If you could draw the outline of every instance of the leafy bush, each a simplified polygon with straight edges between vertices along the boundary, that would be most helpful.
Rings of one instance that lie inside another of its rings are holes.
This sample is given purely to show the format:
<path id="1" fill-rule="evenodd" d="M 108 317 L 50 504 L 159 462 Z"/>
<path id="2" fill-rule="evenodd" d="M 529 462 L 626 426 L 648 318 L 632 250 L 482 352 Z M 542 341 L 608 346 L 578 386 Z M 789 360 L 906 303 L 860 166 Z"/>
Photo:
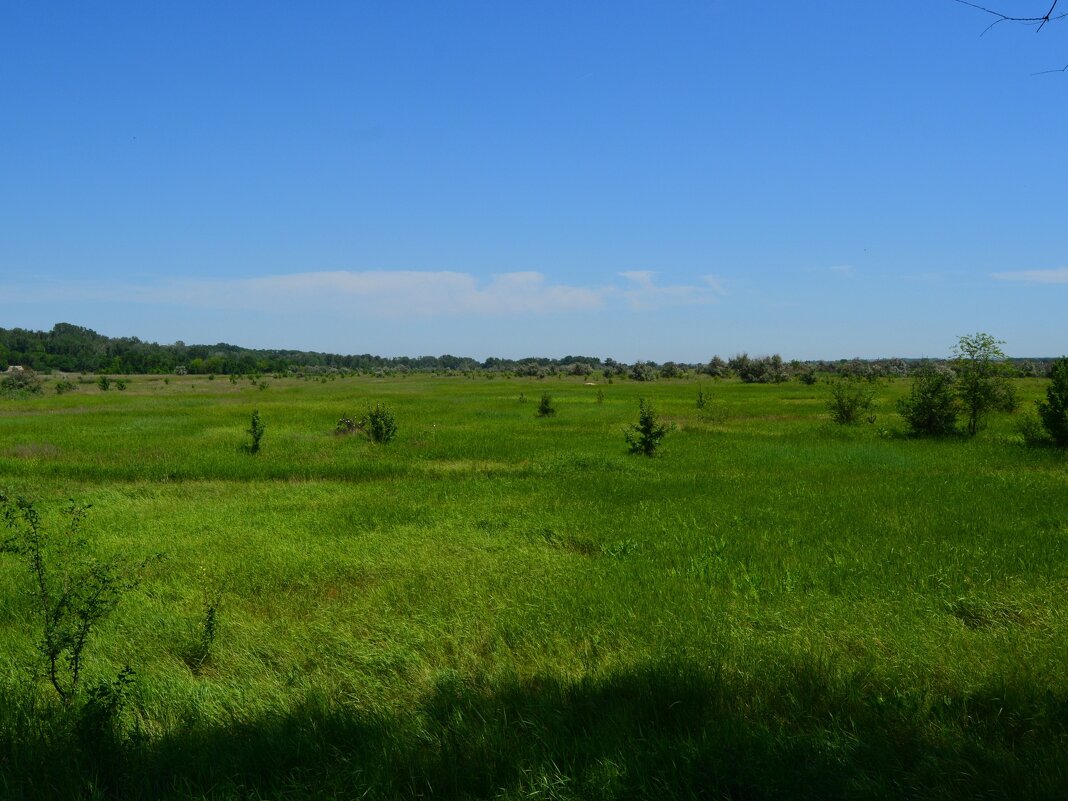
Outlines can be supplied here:
<path id="1" fill-rule="evenodd" d="M 397 428 L 394 415 L 390 409 L 384 405 L 377 403 L 367 411 L 358 426 L 365 431 L 372 442 L 382 444 L 392 441 L 396 437 Z"/>
<path id="2" fill-rule="evenodd" d="M 33 369 L 25 368 L 14 368 L 5 373 L 0 382 L 0 395 L 11 398 L 23 397 L 30 395 L 40 395 L 43 391 L 42 381 Z"/>
<path id="3" fill-rule="evenodd" d="M 111 381 L 109 377 L 103 375 L 98 378 L 96 383 L 101 391 L 108 391 L 111 385 Z"/>
<path id="4" fill-rule="evenodd" d="M 261 445 L 261 441 L 264 435 L 266 427 L 262 421 L 258 410 L 254 410 L 251 417 L 250 426 L 246 431 L 249 435 L 251 439 L 250 443 L 245 445 L 245 450 L 250 454 L 255 455 L 260 451 Z"/>
<path id="5" fill-rule="evenodd" d="M 705 408 L 707 404 L 707 397 L 703 389 L 704 388 L 699 388 L 696 399 L 695 404 L 696 408 L 700 410 Z"/>
<path id="6" fill-rule="evenodd" d="M 1034 446 L 1041 445 L 1048 445 L 1050 441 L 1050 436 L 1038 414 L 1034 410 L 1022 415 L 1016 424 L 1016 429 L 1023 439 L 1025 444 Z"/>
<path id="7" fill-rule="evenodd" d="M 120 391 L 125 391 L 127 387 L 129 382 L 125 379 L 117 379 L 115 382 L 116 389 Z"/>
<path id="8" fill-rule="evenodd" d="M 780 355 L 776 354 L 767 357 L 751 358 L 745 353 L 737 355 L 727 363 L 730 368 L 744 383 L 781 383 L 789 380 L 789 372 Z"/>
<path id="9" fill-rule="evenodd" d="M 672 361 L 670 361 L 663 364 L 660 370 L 660 376 L 667 379 L 685 377 L 687 374 L 687 369 Z"/>
<path id="10" fill-rule="evenodd" d="M 956 376 L 953 370 L 926 362 L 914 371 L 912 387 L 909 395 L 898 402 L 899 411 L 913 433 L 925 435 L 946 435 L 955 430 L 959 406 L 958 398 L 955 388 Z"/>
<path id="11" fill-rule="evenodd" d="M 662 423 L 651 404 L 642 397 L 639 402 L 639 422 L 631 425 L 623 432 L 631 454 L 641 454 L 650 457 L 654 456 L 663 438 L 673 429 L 673 425 Z"/>
<path id="12" fill-rule="evenodd" d="M 557 411 L 553 403 L 551 395 L 548 393 L 543 393 L 540 399 L 537 409 L 537 416 L 542 417 L 550 417 L 555 415 Z"/>
<path id="13" fill-rule="evenodd" d="M 839 379 L 831 382 L 827 406 L 833 421 L 838 424 L 845 425 L 857 423 L 861 417 L 869 412 L 874 400 L 875 390 L 856 379 Z"/>
<path id="14" fill-rule="evenodd" d="M 57 395 L 61 395 L 78 389 L 78 385 L 75 383 L 68 380 L 61 380 L 56 383 L 54 388 Z"/>
<path id="15" fill-rule="evenodd" d="M 724 378 L 728 376 L 730 372 L 727 362 L 717 355 L 701 368 L 699 372 L 703 372 L 715 378 Z"/>
<path id="16" fill-rule="evenodd" d="M 658 375 L 656 370 L 651 363 L 637 362 L 631 368 L 629 372 L 629 376 L 631 380 L 640 381 L 653 381 L 657 379 Z"/>
<path id="17" fill-rule="evenodd" d="M 343 417 L 339 419 L 335 427 L 335 434 L 339 435 L 360 433 L 367 437 L 371 442 L 382 444 L 392 441 L 396 437 L 397 428 L 394 415 L 389 408 L 381 404 L 376 403 L 374 407 L 367 410 L 359 420 L 348 417 Z"/>
<path id="18" fill-rule="evenodd" d="M 1036 407 L 1043 426 L 1055 444 L 1060 447 L 1068 447 L 1068 357 L 1063 357 L 1054 364 L 1051 374 L 1051 382 L 1046 391 L 1046 400 L 1036 402 Z"/>

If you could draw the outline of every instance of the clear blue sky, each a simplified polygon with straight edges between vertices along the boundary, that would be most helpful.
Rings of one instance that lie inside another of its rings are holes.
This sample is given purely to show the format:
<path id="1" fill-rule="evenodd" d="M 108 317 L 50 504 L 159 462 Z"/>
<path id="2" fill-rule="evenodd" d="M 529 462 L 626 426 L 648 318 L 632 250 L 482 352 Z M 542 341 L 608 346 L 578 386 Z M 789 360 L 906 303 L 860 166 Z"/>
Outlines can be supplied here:
<path id="1" fill-rule="evenodd" d="M 1004 339 L 1011 356 L 1068 353 L 1068 74 L 1033 75 L 1068 63 L 1068 19 L 1043 31 L 1002 24 L 980 37 L 990 18 L 951 0 L 875 2 L 573 2 L 59 3 L 10 1 L 0 4 L 0 327 L 49 328 L 60 320 L 141 339 L 382 354 L 501 356 L 585 354 L 622 359 L 705 361 L 713 355 L 782 353 L 787 358 L 945 355 L 960 334 L 983 330 Z M 1010 13 L 1043 13 L 1049 3 L 1003 0 Z"/>

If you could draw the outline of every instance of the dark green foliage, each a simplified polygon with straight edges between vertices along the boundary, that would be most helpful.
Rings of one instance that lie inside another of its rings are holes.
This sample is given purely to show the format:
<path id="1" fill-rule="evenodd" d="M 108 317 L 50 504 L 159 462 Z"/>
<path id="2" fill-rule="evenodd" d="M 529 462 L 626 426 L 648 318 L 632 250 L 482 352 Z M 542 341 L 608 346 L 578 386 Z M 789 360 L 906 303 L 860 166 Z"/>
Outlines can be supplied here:
<path id="1" fill-rule="evenodd" d="M 543 393 L 539 401 L 537 409 L 537 416 L 542 417 L 548 417 L 555 416 L 557 411 L 553 403 L 552 396 L 548 393 Z"/>
<path id="2" fill-rule="evenodd" d="M 956 377 L 953 371 L 947 368 L 925 363 L 913 372 L 913 381 L 909 395 L 898 402 L 899 411 L 913 433 L 923 435 L 944 435 L 952 433 L 955 429 L 959 408 L 959 404 L 955 386 Z"/>
<path id="3" fill-rule="evenodd" d="M 249 428 L 245 431 L 250 437 L 250 442 L 245 445 L 246 452 L 253 455 L 259 453 L 261 446 L 261 441 L 264 435 L 266 427 L 262 421 L 258 410 L 254 410 L 252 414 Z"/>
<path id="4" fill-rule="evenodd" d="M 599 404 L 603 404 L 605 399 L 605 395 L 602 389 L 598 389 L 596 396 L 596 402 Z"/>
<path id="5" fill-rule="evenodd" d="M 0 396 L 11 398 L 15 398 L 42 394 L 43 390 L 41 380 L 34 370 L 27 368 L 13 368 L 0 379 Z"/>
<path id="6" fill-rule="evenodd" d="M 843 378 L 830 382 L 829 396 L 827 400 L 827 407 L 834 422 L 841 425 L 853 424 L 859 422 L 862 417 L 868 414 L 874 401 L 875 389 L 857 379 Z"/>
<path id="7" fill-rule="evenodd" d="M 652 405 L 643 397 L 639 401 L 639 420 L 637 424 L 632 424 L 623 432 L 631 454 L 639 454 L 651 457 L 654 456 L 662 440 L 673 429 L 672 425 L 661 422 Z"/>
<path id="8" fill-rule="evenodd" d="M 108 376 L 102 375 L 97 379 L 97 385 L 101 391 L 108 391 L 111 386 L 111 381 Z"/>
<path id="9" fill-rule="evenodd" d="M 0 514 L 9 533 L 0 542 L 0 552 L 15 555 L 26 568 L 27 578 L 25 594 L 38 635 L 37 643 L 39 675 L 48 680 L 64 707 L 71 707 L 79 698 L 87 648 L 93 640 L 96 629 L 115 609 L 124 593 L 137 585 L 146 562 L 133 566 L 114 560 L 100 560 L 92 552 L 80 529 L 88 508 L 71 502 L 66 511 L 68 522 L 59 532 L 49 532 L 34 504 L 25 498 L 12 498 L 0 492 Z M 90 701 L 102 702 L 106 693 L 98 688 Z"/>
<path id="10" fill-rule="evenodd" d="M 75 383 L 68 380 L 61 380 L 56 383 L 54 388 L 57 395 L 61 395 L 71 391 L 74 391 L 78 389 L 78 385 Z"/>
<path id="11" fill-rule="evenodd" d="M 699 388 L 698 391 L 695 403 L 696 408 L 700 410 L 705 408 L 707 404 L 707 397 L 705 393 L 703 388 Z"/>
<path id="12" fill-rule="evenodd" d="M 127 389 L 129 382 L 127 379 L 117 379 L 115 382 L 115 386 L 117 390 L 121 391 L 125 391 Z"/>
<path id="13" fill-rule="evenodd" d="M 814 385 L 819 380 L 816 371 L 811 367 L 803 367 L 796 375 L 798 381 L 808 386 Z"/>
<path id="14" fill-rule="evenodd" d="M 1054 364 L 1051 374 L 1051 382 L 1046 391 L 1046 400 L 1036 402 L 1036 407 L 1043 426 L 1055 444 L 1060 447 L 1068 447 L 1068 357 L 1063 357 Z"/>
<path id="15" fill-rule="evenodd" d="M 1016 408 L 1015 392 L 1006 373 L 1005 356 L 999 345 L 1004 343 L 985 333 L 960 336 L 954 351 L 954 365 L 957 375 L 956 389 L 965 417 L 965 432 L 973 437 L 981 428 L 990 412 L 996 409 L 1011 411 Z"/>

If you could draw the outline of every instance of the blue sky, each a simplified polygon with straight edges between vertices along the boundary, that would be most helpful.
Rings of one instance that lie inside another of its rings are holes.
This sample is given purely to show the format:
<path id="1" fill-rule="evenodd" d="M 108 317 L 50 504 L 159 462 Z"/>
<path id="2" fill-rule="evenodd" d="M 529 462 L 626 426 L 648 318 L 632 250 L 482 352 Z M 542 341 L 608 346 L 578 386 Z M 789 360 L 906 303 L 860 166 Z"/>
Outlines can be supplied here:
<path id="1" fill-rule="evenodd" d="M 1033 74 L 1068 64 L 1068 20 L 1035 30 L 1006 24 L 981 35 L 991 18 L 951 0 L 884 2 L 628 2 L 58 3 L 10 1 L 0 5 L 0 327 L 47 328 L 63 320 L 116 336 L 389 355 L 454 353 L 479 357 L 577 353 L 624 359 L 701 361 L 742 351 L 802 358 L 945 355 L 960 334 L 983 330 L 1002 338 L 1011 356 L 1068 353 L 1068 147 L 1068 74 Z M 1044 13 L 1046 3 L 1004 0 L 1009 14 Z"/>

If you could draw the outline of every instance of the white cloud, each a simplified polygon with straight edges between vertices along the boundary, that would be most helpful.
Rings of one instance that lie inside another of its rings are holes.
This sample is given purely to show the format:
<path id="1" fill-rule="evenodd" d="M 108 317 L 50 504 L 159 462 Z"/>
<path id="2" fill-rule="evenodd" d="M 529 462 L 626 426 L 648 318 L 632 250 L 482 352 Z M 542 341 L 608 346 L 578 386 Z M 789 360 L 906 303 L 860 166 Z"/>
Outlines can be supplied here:
<path id="1" fill-rule="evenodd" d="M 991 276 L 997 280 L 1025 283 L 1054 284 L 1068 284 L 1068 266 L 1054 269 L 1015 271 L 995 273 Z"/>
<path id="2" fill-rule="evenodd" d="M 500 273 L 483 282 L 471 274 L 448 271 L 333 271 L 302 273 L 241 279 L 182 281 L 163 286 L 137 288 L 133 294 L 142 302 L 171 303 L 199 307 L 260 309 L 273 311 L 329 309 L 354 311 L 377 317 L 398 317 L 452 315 L 505 315 L 593 309 L 603 305 L 605 293 L 596 289 L 549 283 L 543 274 L 535 272 Z"/>
<path id="3" fill-rule="evenodd" d="M 700 285 L 657 285 L 653 271 L 620 272 L 623 282 L 592 287 L 550 282 L 543 273 L 531 271 L 503 273 L 483 279 L 468 273 L 449 271 L 322 271 L 246 278 L 186 279 L 146 283 L 66 282 L 59 284 L 3 287 L 7 299 L 37 300 L 41 297 L 74 301 L 94 301 L 272 312 L 350 312 L 378 318 L 453 316 L 507 316 L 595 310 L 620 300 L 639 310 L 714 302 L 725 290 L 714 276 L 706 276 Z"/>

